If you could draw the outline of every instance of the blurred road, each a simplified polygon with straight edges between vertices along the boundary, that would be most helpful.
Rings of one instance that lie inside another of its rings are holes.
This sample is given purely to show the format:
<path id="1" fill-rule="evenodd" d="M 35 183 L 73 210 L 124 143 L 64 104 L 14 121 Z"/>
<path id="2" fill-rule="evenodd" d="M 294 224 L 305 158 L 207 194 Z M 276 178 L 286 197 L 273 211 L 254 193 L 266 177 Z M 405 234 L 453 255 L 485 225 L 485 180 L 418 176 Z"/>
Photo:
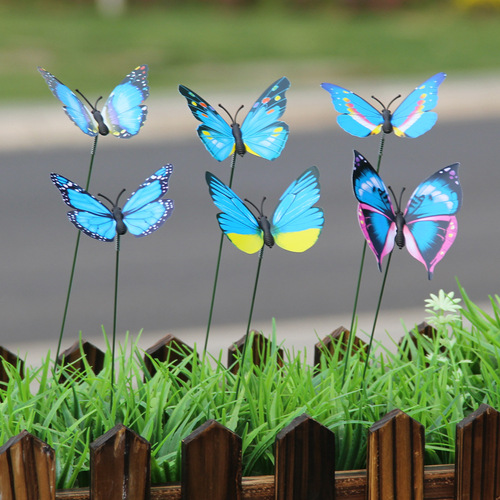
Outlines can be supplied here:
<path id="1" fill-rule="evenodd" d="M 101 192 L 113 199 L 124 186 L 129 193 L 164 163 L 174 163 L 168 196 L 176 202 L 173 216 L 159 231 L 146 238 L 122 237 L 117 328 L 135 335 L 144 328 L 143 347 L 148 347 L 163 334 L 172 333 L 189 343 L 203 344 L 220 234 L 203 173 L 209 170 L 225 181 L 229 175 L 229 160 L 220 164 L 207 153 L 195 133 L 197 124 L 180 95 L 150 98 L 148 122 L 138 136 L 129 140 L 100 137 L 90 192 Z M 278 248 L 265 249 L 253 324 L 269 333 L 271 320 L 276 317 L 279 339 L 287 339 L 286 346 L 311 350 L 316 340 L 339 326 L 349 326 L 363 239 L 357 223 L 356 205 L 351 186 L 352 151 L 355 147 L 375 165 L 381 137 L 357 139 L 339 129 L 329 95 L 321 89 L 291 89 L 285 119 L 290 125 L 291 135 L 282 156 L 272 163 L 249 155 L 237 159 L 234 190 L 258 204 L 265 194 L 267 212 L 271 214 L 282 191 L 311 164 L 319 167 L 322 192 L 320 204 L 325 210 L 325 228 L 317 244 L 305 254 L 294 254 Z M 0 342 L 12 350 L 56 348 L 77 230 L 66 219 L 67 207 L 49 179 L 49 172 L 56 171 L 84 186 L 92 141 L 71 124 L 55 99 L 52 107 L 42 106 L 31 111 L 22 107 L 4 109 L 0 149 L 3 182 L 0 187 L 0 224 L 2 239 Z M 433 280 L 428 282 L 426 270 L 403 249 L 393 256 L 379 322 L 378 338 L 385 337 L 385 329 L 397 339 L 402 334 L 399 318 L 409 326 L 424 319 L 424 299 L 441 289 L 456 290 L 456 275 L 472 299 L 482 303 L 498 290 L 498 191 L 500 181 L 497 154 L 500 125 L 499 99 L 485 100 L 470 110 L 462 98 L 471 81 L 454 82 L 449 76 L 441 88 L 437 124 L 431 132 L 417 139 L 386 138 L 381 175 L 397 192 L 406 185 L 408 196 L 420 181 L 440 168 L 457 161 L 462 162 L 460 177 L 464 192 L 464 205 L 458 216 L 460 234 L 445 259 L 437 265 Z M 63 347 L 69 347 L 81 330 L 85 338 L 101 337 L 101 324 L 111 335 L 115 257 L 114 246 L 82 236 Z M 226 239 L 213 320 L 211 350 L 226 347 L 245 333 L 258 255 L 249 256 L 238 251 Z M 382 279 L 373 255 L 368 251 L 359 304 L 360 328 L 369 331 Z M 398 93 L 407 94 L 416 83 L 401 82 L 397 89 L 379 82 L 373 88 L 336 81 L 365 96 L 373 93 L 385 103 Z M 224 102 L 231 111 L 244 102 L 246 110 L 256 96 L 205 96 L 212 103 Z M 484 94 L 496 92 L 496 79 L 482 79 Z"/>

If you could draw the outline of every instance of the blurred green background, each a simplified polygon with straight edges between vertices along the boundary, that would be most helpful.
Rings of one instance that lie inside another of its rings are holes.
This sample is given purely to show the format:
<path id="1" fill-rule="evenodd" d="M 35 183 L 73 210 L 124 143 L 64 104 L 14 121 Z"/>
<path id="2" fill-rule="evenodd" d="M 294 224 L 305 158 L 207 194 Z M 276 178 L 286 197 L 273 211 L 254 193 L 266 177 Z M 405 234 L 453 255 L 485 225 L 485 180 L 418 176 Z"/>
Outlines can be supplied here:
<path id="1" fill-rule="evenodd" d="M 1 0 L 0 5 L 0 103 L 53 98 L 35 67 L 44 67 L 73 89 L 77 87 L 93 98 L 109 91 L 132 69 L 140 64 L 150 65 L 150 84 L 156 95 L 176 91 L 179 82 L 206 93 L 208 88 L 229 89 L 258 88 L 283 75 L 288 76 L 294 85 L 317 85 L 325 80 L 344 85 L 355 79 L 379 77 L 411 76 L 420 81 L 439 71 L 457 75 L 497 71 L 500 67 L 500 0 L 219 0 Z"/>

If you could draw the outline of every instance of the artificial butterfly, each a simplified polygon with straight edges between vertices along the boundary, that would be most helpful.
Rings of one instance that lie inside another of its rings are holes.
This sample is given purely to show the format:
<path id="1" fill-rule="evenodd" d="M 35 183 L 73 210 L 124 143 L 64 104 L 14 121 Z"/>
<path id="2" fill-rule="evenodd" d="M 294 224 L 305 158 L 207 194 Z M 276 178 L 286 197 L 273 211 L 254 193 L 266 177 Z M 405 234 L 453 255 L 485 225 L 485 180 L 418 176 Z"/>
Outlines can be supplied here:
<path id="1" fill-rule="evenodd" d="M 95 239 L 103 241 L 113 241 L 116 235 L 123 235 L 128 231 L 137 237 L 146 236 L 157 230 L 172 214 L 174 207 L 173 201 L 169 199 L 160 199 L 168 190 L 169 178 L 173 171 L 173 166 L 169 164 L 159 169 L 142 184 L 128 199 L 122 210 L 118 205 L 118 201 L 125 188 L 121 191 L 115 202 L 100 194 L 97 195 L 108 201 L 111 205 L 111 209 L 75 183 L 61 175 L 54 173 L 50 174 L 52 181 L 61 193 L 64 202 L 75 210 L 69 211 L 67 215 L 70 221 L 79 229 L 87 235 Z"/>
<path id="2" fill-rule="evenodd" d="M 361 229 L 369 245 L 376 257 L 380 271 L 383 258 L 393 250 L 395 242 L 399 249 L 406 245 L 410 254 L 424 265 L 428 272 L 428 278 L 431 280 L 436 264 L 442 259 L 453 243 L 457 234 L 457 220 L 455 216 L 462 204 L 462 190 L 458 176 L 459 163 L 455 163 L 440 170 L 423 181 L 413 192 L 403 214 L 401 207 L 402 190 L 399 201 L 395 197 L 394 192 L 388 187 L 396 201 L 396 210 L 394 210 L 389 193 L 383 181 L 370 164 L 360 153 L 354 151 L 353 187 L 355 196 L 359 202 L 358 217 Z"/>
<path id="3" fill-rule="evenodd" d="M 100 112 L 96 107 L 101 97 L 92 105 L 79 90 L 76 90 L 88 105 L 90 110 L 78 96 L 52 74 L 39 66 L 38 69 L 48 85 L 54 96 L 60 100 L 67 115 L 85 134 L 94 137 L 98 134 L 105 135 L 109 133 L 120 138 L 129 138 L 137 134 L 144 123 L 147 113 L 147 107 L 143 103 L 149 95 L 149 88 L 147 78 L 148 68 L 145 64 L 137 67 L 125 77 L 122 81 L 111 93 Z"/>
<path id="4" fill-rule="evenodd" d="M 287 124 L 281 121 L 277 121 L 284 113 L 287 100 L 284 93 L 290 88 L 290 82 L 286 77 L 282 77 L 268 87 L 256 101 L 248 113 L 241 126 L 236 121 L 238 113 L 243 107 L 243 105 L 239 108 L 233 118 L 223 106 L 218 104 L 230 117 L 232 124 L 228 124 L 211 105 L 200 96 L 183 85 L 179 85 L 179 91 L 187 100 L 188 105 L 194 117 L 203 123 L 196 130 L 204 146 L 216 160 L 222 161 L 235 152 L 242 156 L 247 152 L 272 161 L 280 155 L 288 138 L 289 128 Z"/>
<path id="5" fill-rule="evenodd" d="M 216 215 L 221 229 L 235 246 L 245 252 L 251 254 L 260 250 L 265 244 L 271 248 L 275 243 L 286 250 L 294 252 L 303 252 L 313 246 L 317 240 L 323 227 L 324 220 L 323 209 L 312 206 L 320 199 L 319 173 L 317 167 L 311 167 L 290 185 L 281 197 L 270 222 L 263 213 L 264 198 L 260 209 L 250 202 L 246 200 L 257 212 L 257 217 L 232 190 L 211 173 L 206 172 L 206 180 L 214 203 L 222 212 Z"/>
<path id="6" fill-rule="evenodd" d="M 438 98 L 437 92 L 440 85 L 446 77 L 446 73 L 438 73 L 430 78 L 420 85 L 405 98 L 394 112 L 389 111 L 390 106 L 400 95 L 393 99 L 387 107 L 376 98 L 371 96 L 383 107 L 381 112 L 358 95 L 349 90 L 330 83 L 322 83 L 321 86 L 331 94 L 333 104 L 337 112 L 342 113 L 337 118 L 338 124 L 347 132 L 358 137 L 365 137 L 376 134 L 382 131 L 387 134 L 393 131 L 398 136 L 416 138 L 431 129 L 437 121 L 437 114 L 431 111 L 436 106 Z"/>

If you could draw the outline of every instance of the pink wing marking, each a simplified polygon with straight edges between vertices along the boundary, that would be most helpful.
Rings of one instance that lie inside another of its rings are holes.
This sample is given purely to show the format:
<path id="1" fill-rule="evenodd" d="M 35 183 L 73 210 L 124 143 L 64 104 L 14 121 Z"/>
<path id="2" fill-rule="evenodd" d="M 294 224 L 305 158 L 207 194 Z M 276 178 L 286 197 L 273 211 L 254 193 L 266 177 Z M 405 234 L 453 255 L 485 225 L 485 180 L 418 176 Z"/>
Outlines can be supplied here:
<path id="1" fill-rule="evenodd" d="M 382 212 L 375 210 L 371 206 L 363 204 L 358 204 L 358 219 L 361 230 L 363 232 L 364 236 L 376 258 L 380 272 L 382 269 L 382 262 L 385 256 L 389 254 L 394 249 L 396 230 L 396 223 L 391 222 L 387 235 L 384 247 L 380 253 L 380 256 L 373 244 L 369 234 L 367 222 L 362 210 L 363 207 L 377 213 L 383 215 Z"/>
<path id="2" fill-rule="evenodd" d="M 413 236 L 407 226 L 404 227 L 403 232 L 404 233 L 406 246 L 409 252 L 413 257 L 424 265 L 427 270 L 429 275 L 429 279 L 431 279 L 436 265 L 445 255 L 456 239 L 458 226 L 457 225 L 457 220 L 455 216 L 437 216 L 437 217 L 417 219 L 420 221 L 430 220 L 434 221 L 439 220 L 444 221 L 448 221 L 448 223 L 442 245 L 434 257 L 428 263 L 423 257 Z"/>

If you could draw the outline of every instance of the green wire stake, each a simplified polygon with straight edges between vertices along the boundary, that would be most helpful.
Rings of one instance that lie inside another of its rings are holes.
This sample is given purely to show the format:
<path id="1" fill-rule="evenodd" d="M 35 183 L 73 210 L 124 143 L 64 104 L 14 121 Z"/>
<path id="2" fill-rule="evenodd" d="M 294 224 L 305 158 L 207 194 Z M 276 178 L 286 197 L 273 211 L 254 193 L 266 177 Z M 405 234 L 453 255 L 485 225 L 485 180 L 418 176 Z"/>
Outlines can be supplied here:
<path id="1" fill-rule="evenodd" d="M 72 287 L 73 285 L 74 275 L 79 247 L 81 232 L 78 230 L 74 252 L 67 293 L 63 315 L 60 332 L 57 348 L 54 367 L 57 365 L 57 361 L 59 357 L 66 321 Z M 94 139 L 93 145 L 91 151 L 91 155 L 89 167 L 86 184 L 86 191 L 90 190 L 89 189 L 93 167 L 96 151 L 99 134 L 97 134 Z"/>
<path id="2" fill-rule="evenodd" d="M 120 245 L 120 234 L 116 234 L 116 244 L 115 279 L 114 300 L 113 319 L 112 342 L 111 379 L 110 407 L 111 409 L 113 405 L 114 386 L 115 369 L 115 355 L 116 341 L 117 319 L 117 310 L 118 288 L 119 265 Z"/>
<path id="3" fill-rule="evenodd" d="M 224 234 L 225 233 L 221 232 L 220 242 L 215 275 L 213 288 L 212 293 L 210 309 L 204 345 L 204 351 L 203 358 L 207 350 L 209 336 L 210 332 L 213 313 L 216 292 L 218 280 L 222 250 L 224 239 Z M 231 167 L 231 171 L 228 185 L 231 189 L 233 180 L 237 154 L 235 150 L 232 158 Z"/>
<path id="4" fill-rule="evenodd" d="M 238 372 L 238 376 L 236 389 L 235 394 L 236 400 L 238 397 L 241 379 L 247 348 L 250 330 L 254 307 L 259 279 L 262 261 L 264 249 L 265 245 L 263 245 L 260 251 L 256 275 L 252 297 L 250 310 L 242 352 L 240 368 Z"/>
<path id="5" fill-rule="evenodd" d="M 358 277 L 352 314 L 347 347 L 346 351 L 343 375 L 342 380 L 342 385 L 343 387 L 346 377 L 352 348 L 353 338 L 353 330 L 356 314 L 363 271 L 366 253 L 367 244 L 366 239 L 363 244 L 363 247 L 360 265 Z M 377 166 L 376 172 L 379 173 L 385 142 L 385 133 L 382 133 L 379 150 Z"/>

